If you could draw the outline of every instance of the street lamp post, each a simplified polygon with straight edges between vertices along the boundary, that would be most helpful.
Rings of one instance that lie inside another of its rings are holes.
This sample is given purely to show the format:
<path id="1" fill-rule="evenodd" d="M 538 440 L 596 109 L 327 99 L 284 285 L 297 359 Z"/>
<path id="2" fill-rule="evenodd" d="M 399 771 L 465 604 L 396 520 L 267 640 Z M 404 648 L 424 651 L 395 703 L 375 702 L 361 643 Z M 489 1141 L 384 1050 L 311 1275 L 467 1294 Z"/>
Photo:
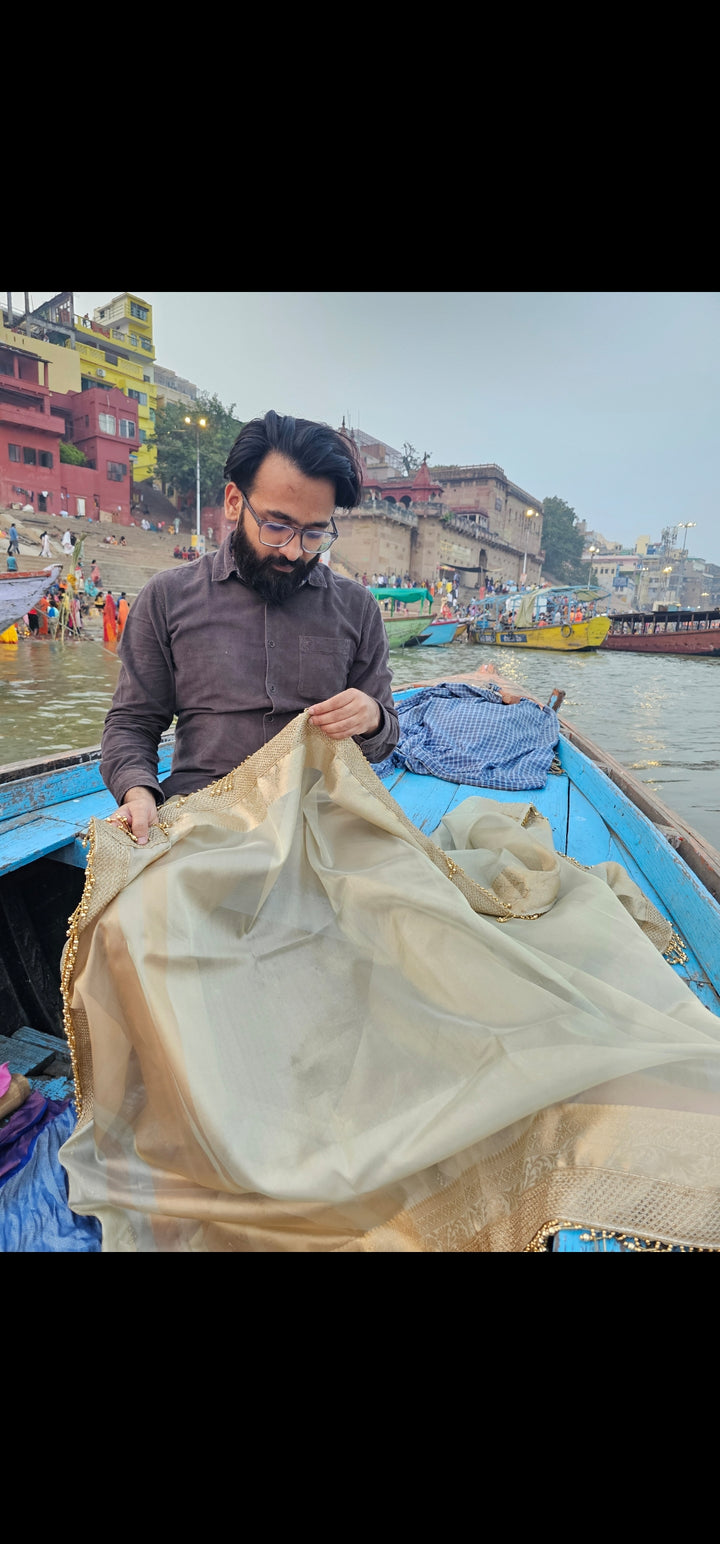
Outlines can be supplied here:
<path id="1" fill-rule="evenodd" d="M 526 571 L 529 537 L 530 526 L 526 525 L 526 531 L 525 550 L 521 578 L 521 586 L 524 587 L 526 583 L 527 575 Z M 527 521 L 531 518 L 539 518 L 539 512 L 532 509 L 526 509 L 525 514 Z"/>
<path id="2" fill-rule="evenodd" d="M 670 579 L 667 577 L 665 592 L 664 591 L 666 605 L 670 604 Z M 662 571 L 664 575 L 669 575 L 673 572 L 672 565 L 665 566 Z"/>
<path id="3" fill-rule="evenodd" d="M 592 560 L 595 553 L 601 549 L 595 546 L 591 546 L 589 549 L 589 563 L 587 584 L 590 586 L 592 570 Z"/>
<path id="4" fill-rule="evenodd" d="M 196 534 L 199 540 L 201 533 L 200 479 L 199 428 L 208 426 L 205 418 L 200 418 L 195 422 L 196 432 Z M 186 424 L 190 424 L 194 421 L 187 415 L 184 420 Z"/>

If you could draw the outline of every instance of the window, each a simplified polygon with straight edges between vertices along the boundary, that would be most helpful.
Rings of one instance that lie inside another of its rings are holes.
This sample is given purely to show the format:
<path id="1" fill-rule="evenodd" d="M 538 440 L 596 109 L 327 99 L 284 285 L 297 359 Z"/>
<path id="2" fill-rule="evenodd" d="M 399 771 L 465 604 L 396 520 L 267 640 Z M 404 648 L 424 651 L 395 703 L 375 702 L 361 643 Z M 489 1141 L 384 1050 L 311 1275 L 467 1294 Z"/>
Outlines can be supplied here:
<path id="1" fill-rule="evenodd" d="M 144 322 L 147 320 L 148 314 L 148 310 L 135 302 L 131 302 L 130 309 L 132 316 Z"/>
<path id="2" fill-rule="evenodd" d="M 151 352 L 153 348 L 152 341 L 142 338 L 141 343 L 142 348 L 146 351 Z"/>
<path id="3" fill-rule="evenodd" d="M 99 428 L 101 432 L 113 435 L 116 435 L 116 419 L 114 415 L 107 413 L 99 413 Z"/>
<path id="4" fill-rule="evenodd" d="M 136 347 L 138 346 L 138 335 L 131 332 L 130 337 L 131 344 Z"/>
<path id="5" fill-rule="evenodd" d="M 129 388 L 127 394 L 129 398 L 137 401 L 140 405 L 147 405 L 147 394 Z"/>
<path id="6" fill-rule="evenodd" d="M 49 452 L 40 452 L 39 459 L 39 465 L 52 470 L 53 464 L 53 453 Z"/>
<path id="7" fill-rule="evenodd" d="M 149 413 L 150 420 L 154 423 L 156 419 L 156 414 L 154 409 L 150 408 Z"/>
<path id="8" fill-rule="evenodd" d="M 133 421 L 122 418 L 120 420 L 120 436 L 125 438 L 134 439 L 135 437 L 135 425 Z"/>
<path id="9" fill-rule="evenodd" d="M 151 378 L 149 375 L 143 374 L 143 381 L 146 382 L 151 382 Z"/>
<path id="10" fill-rule="evenodd" d="M 107 476 L 109 480 L 121 482 L 127 474 L 127 465 L 123 463 L 119 463 L 114 461 L 107 461 Z"/>
<path id="11" fill-rule="evenodd" d="M 37 454 L 35 448 L 23 447 L 23 461 L 25 465 L 37 465 Z"/>
<path id="12" fill-rule="evenodd" d="M 8 448 L 9 454 L 9 460 L 12 462 L 20 462 L 21 458 L 21 449 L 20 445 L 14 444 L 9 444 Z"/>
<path id="13" fill-rule="evenodd" d="M 118 356 L 114 354 L 105 351 L 105 360 L 107 364 L 114 366 L 118 366 Z"/>
<path id="14" fill-rule="evenodd" d="M 145 444 L 147 436 L 146 431 L 140 428 L 139 433 L 139 439 L 141 444 Z"/>

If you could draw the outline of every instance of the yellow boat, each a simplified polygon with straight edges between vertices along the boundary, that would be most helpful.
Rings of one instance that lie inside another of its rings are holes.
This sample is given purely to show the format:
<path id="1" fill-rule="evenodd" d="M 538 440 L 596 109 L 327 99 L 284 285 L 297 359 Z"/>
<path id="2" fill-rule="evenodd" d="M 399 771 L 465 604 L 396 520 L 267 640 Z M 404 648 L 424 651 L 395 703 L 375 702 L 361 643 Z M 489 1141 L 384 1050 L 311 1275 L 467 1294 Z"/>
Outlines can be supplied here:
<path id="1" fill-rule="evenodd" d="M 559 625 L 537 625 L 539 610 L 538 599 L 557 601 L 560 595 L 574 601 L 597 602 L 603 594 L 600 590 L 576 589 L 569 587 L 538 589 L 522 593 L 514 610 L 513 621 L 502 626 L 492 622 L 478 630 L 478 637 L 484 642 L 506 647 L 543 649 L 564 652 L 599 648 L 610 630 L 610 619 L 605 616 L 593 616 L 578 622 L 569 620 Z"/>

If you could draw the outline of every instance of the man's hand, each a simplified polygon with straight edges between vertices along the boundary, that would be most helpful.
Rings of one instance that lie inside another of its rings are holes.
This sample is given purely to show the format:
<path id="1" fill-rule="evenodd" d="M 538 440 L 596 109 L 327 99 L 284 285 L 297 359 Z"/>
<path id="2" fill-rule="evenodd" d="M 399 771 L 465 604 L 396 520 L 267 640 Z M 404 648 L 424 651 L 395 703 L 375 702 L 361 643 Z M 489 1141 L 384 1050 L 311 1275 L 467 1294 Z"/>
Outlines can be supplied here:
<path id="1" fill-rule="evenodd" d="M 108 818 L 109 822 L 126 829 L 139 845 L 147 845 L 149 826 L 157 823 L 157 805 L 153 794 L 147 787 L 134 787 L 127 791 L 122 805 Z"/>
<path id="2" fill-rule="evenodd" d="M 377 732 L 382 721 L 382 714 L 379 704 L 367 694 L 355 688 L 349 688 L 329 699 L 309 708 L 310 720 L 333 739 L 340 739 Z"/>

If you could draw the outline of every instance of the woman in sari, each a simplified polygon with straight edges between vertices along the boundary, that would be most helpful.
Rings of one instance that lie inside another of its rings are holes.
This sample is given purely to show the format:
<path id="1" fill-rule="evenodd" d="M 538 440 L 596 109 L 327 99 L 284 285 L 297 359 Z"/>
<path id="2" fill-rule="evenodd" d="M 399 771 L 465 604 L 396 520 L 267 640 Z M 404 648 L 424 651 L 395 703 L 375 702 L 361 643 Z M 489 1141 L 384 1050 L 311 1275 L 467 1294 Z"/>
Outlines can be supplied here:
<path id="1" fill-rule="evenodd" d="M 112 595 L 112 592 L 108 591 L 105 600 L 103 608 L 103 641 L 106 643 L 113 643 L 117 641 L 117 623 L 115 602 Z"/>

